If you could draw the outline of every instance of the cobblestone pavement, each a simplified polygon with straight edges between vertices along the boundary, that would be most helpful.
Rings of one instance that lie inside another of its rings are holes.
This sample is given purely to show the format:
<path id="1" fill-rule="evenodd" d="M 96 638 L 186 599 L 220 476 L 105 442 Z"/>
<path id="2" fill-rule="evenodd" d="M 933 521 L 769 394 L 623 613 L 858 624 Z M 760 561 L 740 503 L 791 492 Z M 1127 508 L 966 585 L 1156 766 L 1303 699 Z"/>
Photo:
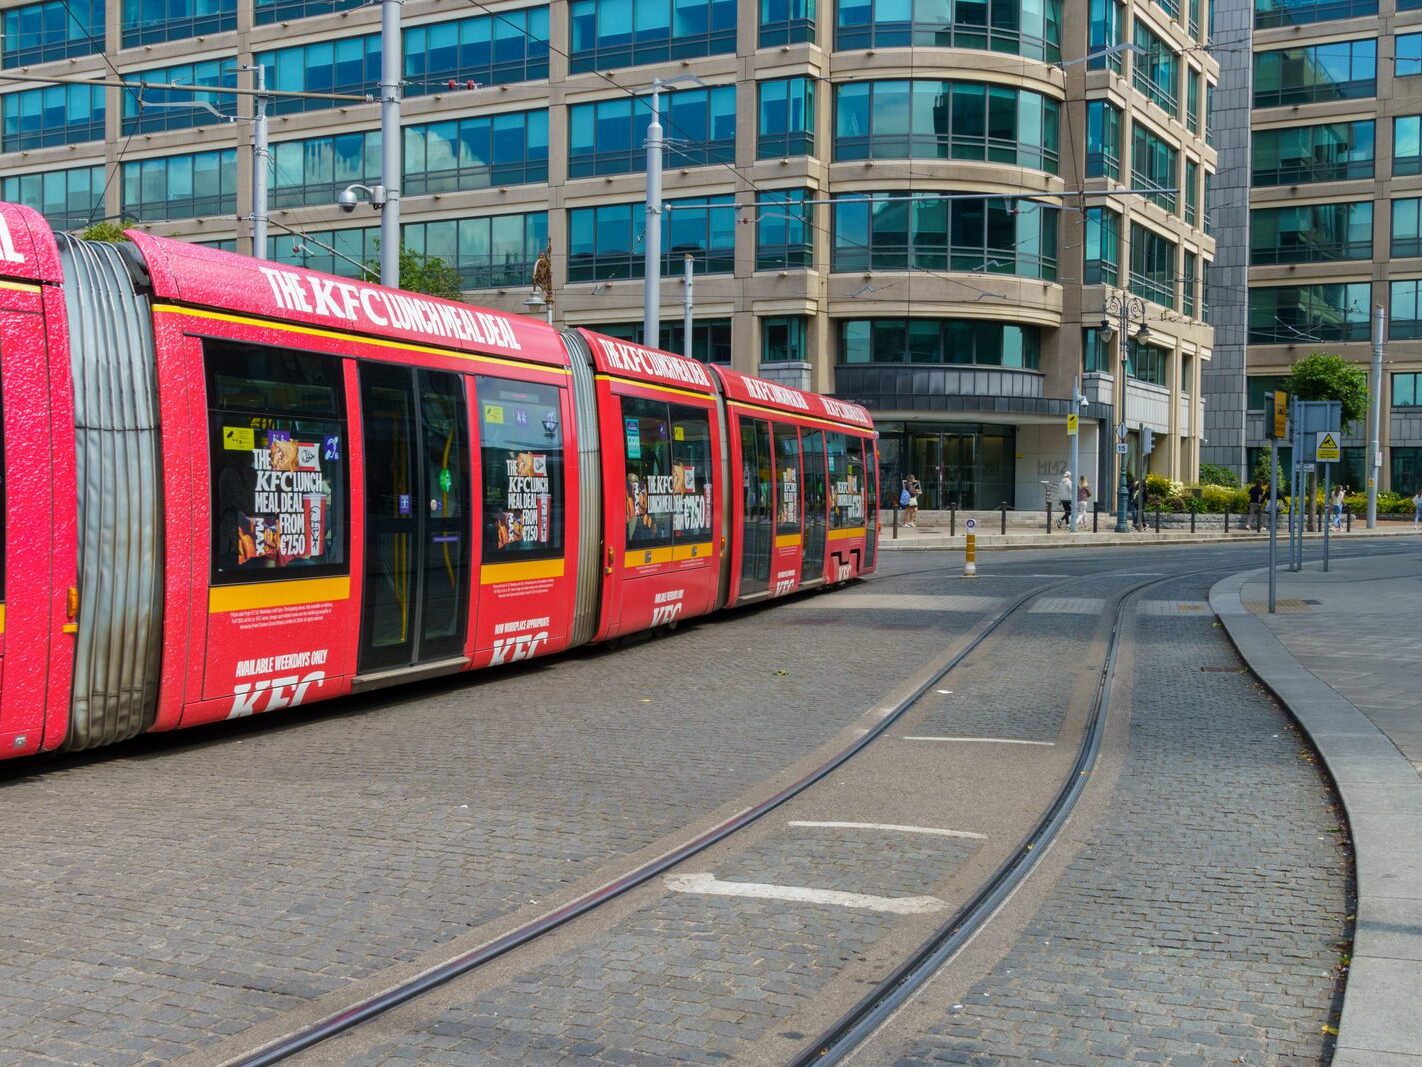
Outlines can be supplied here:
<path id="1" fill-rule="evenodd" d="M 904 589 L 926 595 L 957 592 L 962 584 L 921 558 L 897 569 L 928 571 L 813 598 L 831 609 L 790 604 L 687 627 L 670 638 L 541 664 L 296 715 L 292 728 L 254 722 L 199 744 L 166 741 L 4 772 L 5 833 L 0 851 L 0 1062 L 125 1063 L 172 1059 L 422 953 L 530 902 L 558 895 L 600 867 L 708 815 L 805 756 L 874 704 L 910 664 L 937 657 L 952 636 L 981 621 L 982 613 L 852 611 L 854 598 Z"/>
<path id="2" fill-rule="evenodd" d="M 1174 1064 L 1327 1064 L 1331 1054 L 1336 965 L 1349 929 L 1349 863 L 1339 838 L 1339 816 L 1297 732 L 1241 666 L 1220 629 L 1194 609 L 1210 583 L 1196 580 L 1157 587 L 1154 597 L 1179 597 L 1175 615 L 1149 604 L 1138 616 L 1129 753 L 1104 817 L 1012 949 L 957 1004 L 939 1004 L 931 984 L 916 1011 L 935 1020 L 917 1034 L 890 1029 L 877 1038 L 866 1061 L 899 1065 L 1141 1062 Z"/>

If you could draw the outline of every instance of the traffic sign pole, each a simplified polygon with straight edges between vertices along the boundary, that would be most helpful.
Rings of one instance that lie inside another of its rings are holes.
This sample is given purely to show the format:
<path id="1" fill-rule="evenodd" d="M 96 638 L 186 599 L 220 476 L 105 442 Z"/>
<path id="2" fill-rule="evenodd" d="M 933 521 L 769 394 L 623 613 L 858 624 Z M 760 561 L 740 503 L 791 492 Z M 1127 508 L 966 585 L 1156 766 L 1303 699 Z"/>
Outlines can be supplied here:
<path id="1" fill-rule="evenodd" d="M 1270 441 L 1271 471 L 1269 497 L 1269 511 L 1270 527 L 1269 550 L 1268 612 L 1273 615 L 1276 611 L 1277 547 L 1277 479 L 1274 475 L 1277 468 L 1278 437 L 1273 437 Z"/>
<path id="2" fill-rule="evenodd" d="M 1331 486 L 1331 462 L 1324 464 L 1324 491 L 1325 514 L 1323 536 L 1323 572 L 1329 572 L 1330 542 L 1330 532 L 1332 525 L 1332 507 L 1330 490 Z"/>

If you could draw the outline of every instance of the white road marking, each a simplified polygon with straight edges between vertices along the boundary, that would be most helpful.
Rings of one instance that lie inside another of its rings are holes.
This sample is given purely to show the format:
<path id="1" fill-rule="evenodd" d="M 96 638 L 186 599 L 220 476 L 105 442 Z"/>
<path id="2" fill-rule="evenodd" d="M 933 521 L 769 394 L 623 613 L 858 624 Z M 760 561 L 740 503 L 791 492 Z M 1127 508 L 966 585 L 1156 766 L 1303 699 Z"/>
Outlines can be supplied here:
<path id="1" fill-rule="evenodd" d="M 903 915 L 929 913 L 947 909 L 947 902 L 933 896 L 887 897 L 805 887 L 723 881 L 708 873 L 664 875 L 664 885 L 669 891 L 677 892 L 785 901 L 795 903 L 824 904 Z"/>
<path id="2" fill-rule="evenodd" d="M 792 827 L 862 829 L 943 836 L 979 840 L 986 840 L 987 836 L 983 834 L 952 829 L 891 824 L 868 823 L 840 821 L 788 821 L 787 825 Z"/>
<path id="3" fill-rule="evenodd" d="M 1029 613 L 1042 613 L 1100 615 L 1104 610 L 1104 598 L 1086 597 L 1043 597 L 1029 609 Z"/>
<path id="4" fill-rule="evenodd" d="M 1005 602 L 1004 598 L 985 596 L 913 594 L 856 593 L 848 595 L 841 594 L 798 601 L 794 606 L 800 609 L 873 610 L 982 613 L 1001 607 Z"/>
<path id="5" fill-rule="evenodd" d="M 1028 745 L 1054 747 L 1054 742 L 1047 741 L 1001 738 L 950 736 L 906 736 L 903 740 L 916 741 L 966 742 Z"/>
<path id="6" fill-rule="evenodd" d="M 944 689 L 939 689 L 935 691 L 942 695 L 952 695 L 953 691 Z"/>

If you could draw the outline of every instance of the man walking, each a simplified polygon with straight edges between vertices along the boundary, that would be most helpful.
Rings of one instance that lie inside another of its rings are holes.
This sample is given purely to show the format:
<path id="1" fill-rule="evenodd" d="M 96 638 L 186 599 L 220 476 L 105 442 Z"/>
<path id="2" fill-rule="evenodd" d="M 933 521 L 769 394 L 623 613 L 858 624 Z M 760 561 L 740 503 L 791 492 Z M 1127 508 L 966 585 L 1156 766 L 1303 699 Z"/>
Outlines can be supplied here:
<path id="1" fill-rule="evenodd" d="M 1058 488 L 1058 498 L 1063 512 L 1056 523 L 1059 528 L 1069 526 L 1072 520 L 1072 503 L 1075 496 L 1075 489 L 1070 470 L 1063 471 L 1062 479 Z"/>
<path id="2" fill-rule="evenodd" d="M 1249 490 L 1249 508 L 1246 527 L 1251 526 L 1257 532 L 1261 530 L 1262 507 L 1265 492 L 1260 478 L 1256 477 Z"/>

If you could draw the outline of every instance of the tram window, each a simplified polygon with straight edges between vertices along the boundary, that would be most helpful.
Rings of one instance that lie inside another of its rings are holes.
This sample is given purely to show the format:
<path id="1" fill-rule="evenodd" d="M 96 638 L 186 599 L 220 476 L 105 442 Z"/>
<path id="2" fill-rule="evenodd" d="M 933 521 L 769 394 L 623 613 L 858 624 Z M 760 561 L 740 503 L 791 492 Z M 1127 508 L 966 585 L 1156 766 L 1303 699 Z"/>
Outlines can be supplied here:
<path id="1" fill-rule="evenodd" d="M 248 344 L 209 340 L 204 343 L 212 473 L 212 580 L 214 584 L 348 573 L 349 512 L 346 465 L 348 442 L 340 359 Z"/>
<path id="2" fill-rule="evenodd" d="M 711 537 L 712 480 L 709 414 L 702 409 L 624 396 L 621 405 L 626 460 L 624 488 L 628 547 L 651 547 L 706 541 Z"/>
<path id="3" fill-rule="evenodd" d="M 772 537 L 773 505 L 772 498 L 773 484 L 770 425 L 765 421 L 742 418 L 739 426 L 742 454 L 742 474 L 744 490 L 744 520 L 742 552 L 741 595 L 768 590 Z"/>
<path id="4" fill-rule="evenodd" d="M 795 427 L 778 424 L 772 424 L 776 471 L 776 521 L 778 534 L 798 534 L 801 527 L 801 464 L 799 430 Z"/>
<path id="5" fill-rule="evenodd" d="M 831 494 L 830 525 L 832 529 L 856 528 L 865 525 L 864 498 L 864 465 L 862 453 L 856 439 L 851 451 L 847 435 L 830 431 L 827 435 L 829 479 Z"/>
<path id="6" fill-rule="evenodd" d="M 802 581 L 809 581 L 823 577 L 826 525 L 827 496 L 826 485 L 826 461 L 823 432 L 818 430 L 806 430 L 802 439 L 804 466 L 805 517 L 806 523 L 804 547 L 802 559 Z"/>
<path id="7" fill-rule="evenodd" d="M 476 380 L 480 425 L 480 448 L 483 489 L 483 560 L 557 558 L 564 553 L 564 503 L 562 405 L 558 387 L 480 376 Z"/>

